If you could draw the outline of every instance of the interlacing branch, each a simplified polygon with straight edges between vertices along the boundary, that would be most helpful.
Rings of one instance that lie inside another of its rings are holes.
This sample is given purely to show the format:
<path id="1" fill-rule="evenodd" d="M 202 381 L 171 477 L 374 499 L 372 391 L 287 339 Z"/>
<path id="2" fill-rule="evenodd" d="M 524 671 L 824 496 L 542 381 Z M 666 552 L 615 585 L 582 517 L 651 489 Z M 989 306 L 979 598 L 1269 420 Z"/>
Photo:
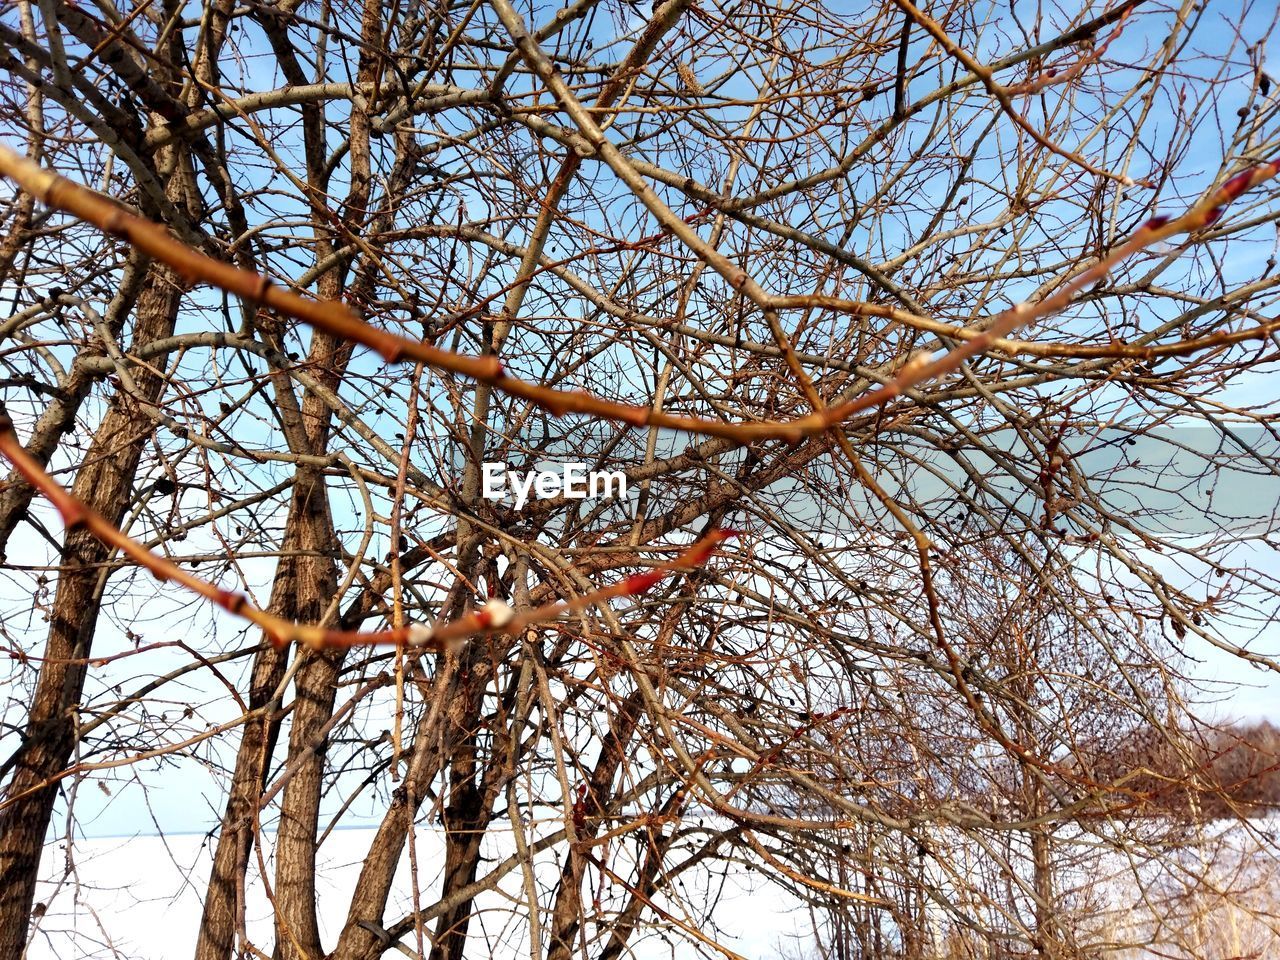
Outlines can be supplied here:
<path id="1" fill-rule="evenodd" d="M 45 203 L 123 239 L 194 281 L 206 282 L 343 339 L 371 347 L 389 361 L 412 359 L 436 368 L 462 374 L 528 400 L 558 415 L 576 412 L 640 426 L 661 426 L 723 437 L 741 443 L 777 437 L 794 442 L 822 432 L 866 409 L 881 405 L 914 386 L 957 369 L 961 363 L 991 347 L 1016 328 L 1065 308 L 1078 293 L 1103 278 L 1120 262 L 1148 246 L 1178 234 L 1195 232 L 1219 221 L 1227 205 L 1247 190 L 1280 173 L 1280 160 L 1259 164 L 1234 175 L 1178 217 L 1154 217 L 1112 252 L 1059 286 L 1058 291 L 1035 303 L 1020 303 L 997 315 L 939 358 L 925 352 L 916 354 L 881 388 L 788 422 L 734 423 L 670 415 L 651 408 L 618 404 L 581 391 L 562 391 L 506 376 L 497 358 L 468 356 L 383 331 L 362 320 L 344 303 L 300 296 L 273 284 L 267 277 L 210 258 L 188 247 L 161 226 L 127 211 L 112 200 L 62 177 L 0 146 L 0 172 Z M 726 534 L 717 531 L 703 538 L 673 563 L 577 599 L 554 603 L 517 615 L 498 600 L 439 628 L 416 623 L 376 632 L 343 631 L 288 622 L 254 606 L 244 594 L 219 588 L 146 549 L 60 486 L 21 445 L 7 416 L 0 417 L 0 450 L 59 511 L 68 528 L 81 525 L 162 580 L 178 582 L 225 609 L 257 624 L 278 645 L 296 642 L 317 648 L 374 644 L 404 644 L 436 647 L 495 629 L 515 630 L 617 597 L 643 592 L 664 574 L 702 564 Z M 768 310 L 802 306 L 802 297 L 772 297 Z"/>
<path id="2" fill-rule="evenodd" d="M 1162 240 L 1212 226 L 1237 196 L 1280 172 L 1280 159 L 1258 164 L 1232 176 L 1178 217 L 1155 217 L 1094 264 L 1065 279 L 1052 294 L 1033 303 L 1019 303 L 966 329 L 949 329 L 946 334 L 964 341 L 940 355 L 924 350 L 907 360 L 887 384 L 849 400 L 789 421 L 734 422 L 670 414 L 654 408 L 613 402 L 584 391 L 560 390 L 509 376 L 497 357 L 466 355 L 382 330 L 364 321 L 345 303 L 301 296 L 273 283 L 268 277 L 213 259 L 189 247 L 162 226 L 128 211 L 114 200 L 64 178 L 7 148 L 0 147 L 0 173 L 51 207 L 73 215 L 172 267 L 190 281 L 207 283 L 344 340 L 371 348 L 389 362 L 413 361 L 474 379 L 561 416 L 574 413 L 637 426 L 654 426 L 723 438 L 742 445 L 775 438 L 793 442 L 817 435 L 863 411 L 883 405 L 919 385 L 957 370 L 966 360 L 995 347 L 1014 330 L 1065 309 L 1079 293 L 1101 280 L 1124 260 Z M 883 308 L 855 302 L 760 294 L 758 305 L 765 311 L 824 307 L 854 314 L 883 315 Z M 1248 340 L 1272 335 L 1273 326 L 1265 323 L 1246 332 Z M 1194 343 L 1193 350 L 1219 344 Z"/>
<path id="3" fill-rule="evenodd" d="M 604 603 L 613 598 L 640 595 L 667 576 L 704 565 L 719 544 L 733 535 L 733 531 L 715 530 L 705 535 L 671 562 L 657 565 L 652 570 L 627 576 L 619 582 L 584 595 L 517 613 L 499 599 L 448 623 L 432 627 L 418 622 L 379 631 L 346 631 L 290 622 L 254 605 L 243 593 L 224 589 L 189 572 L 168 559 L 149 550 L 69 493 L 27 452 L 16 435 L 11 418 L 0 413 L 0 453 L 13 463 L 30 484 L 56 507 L 68 531 L 80 526 L 148 571 L 160 582 L 176 582 L 220 607 L 258 625 L 277 647 L 296 642 L 316 649 L 389 644 L 439 650 L 478 634 L 501 631 L 514 633 L 533 624 L 542 623 Z"/>

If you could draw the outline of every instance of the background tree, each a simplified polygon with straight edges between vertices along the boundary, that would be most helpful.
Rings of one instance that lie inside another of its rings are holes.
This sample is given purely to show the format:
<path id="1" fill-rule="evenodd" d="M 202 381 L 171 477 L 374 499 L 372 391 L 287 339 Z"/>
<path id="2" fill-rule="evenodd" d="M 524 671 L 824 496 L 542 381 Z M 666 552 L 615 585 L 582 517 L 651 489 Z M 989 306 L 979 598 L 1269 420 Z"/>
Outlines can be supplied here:
<path id="1" fill-rule="evenodd" d="M 1223 889 L 1223 876 L 1268 876 L 1269 841 L 1249 846 L 1247 870 L 1209 870 L 1224 824 L 1247 836 L 1274 799 L 1274 734 L 1266 728 L 1212 730 L 1202 659 L 1276 672 L 1277 406 L 1277 98 L 1266 64 L 1276 11 L 1243 1 L 948 5 L 578 0 L 563 7 L 510 1 L 17 3 L 0 11 L 5 128 L 7 193 L 0 247 L 6 454 L 15 465 L 0 493 L 6 694 L 0 740 L 0 960 L 18 960 L 59 906 L 36 897 L 38 868 L 53 842 L 73 847 L 104 803 L 86 783 L 142 810 L 154 790 L 205 798 L 212 830 L 196 957 L 367 958 L 397 949 L 412 956 L 624 957 L 654 931 L 692 951 L 721 956 L 717 889 L 742 872 L 812 908 L 818 950 L 840 957 L 1090 957 L 1153 947 L 1213 956 L 1212 937 L 1097 919 L 1136 885 L 1199 904 L 1225 898 L 1269 928 L 1268 903 Z M 627 500 L 535 499 L 523 509 L 482 497 L 483 462 L 519 469 L 572 461 L 627 473 Z M 335 826 L 372 825 L 354 891 L 338 912 L 318 895 L 317 858 Z M 206 604 L 180 582 L 194 575 L 247 597 Z M 107 953 L 129 930 L 120 919 L 75 949 Z M 553 619 L 535 612 L 562 599 L 575 609 Z"/>

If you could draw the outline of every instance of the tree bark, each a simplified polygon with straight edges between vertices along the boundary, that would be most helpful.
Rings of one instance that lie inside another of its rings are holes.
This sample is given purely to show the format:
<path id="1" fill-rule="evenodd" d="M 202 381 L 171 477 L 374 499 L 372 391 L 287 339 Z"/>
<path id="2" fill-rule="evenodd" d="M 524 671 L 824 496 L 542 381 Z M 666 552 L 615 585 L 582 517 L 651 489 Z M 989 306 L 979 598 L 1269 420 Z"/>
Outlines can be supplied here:
<path id="1" fill-rule="evenodd" d="M 196 960 L 223 960 L 232 954 L 238 913 L 237 891 L 244 874 L 253 837 L 252 823 L 281 725 L 275 694 L 287 667 L 289 652 L 267 645 L 255 656 L 248 705 L 254 716 L 244 727 L 217 847 L 195 953 Z M 320 618 L 327 600 L 322 582 L 325 573 L 314 568 L 323 559 L 307 555 L 332 542 L 322 475 L 309 468 L 298 472 L 284 538 L 284 552 L 273 585 L 271 608 L 277 615 L 303 620 Z"/>
<path id="2" fill-rule="evenodd" d="M 587 815 L 579 829 L 578 841 L 593 839 L 598 830 L 599 818 L 595 816 L 608 808 L 615 778 L 627 754 L 627 749 L 639 722 L 642 699 L 638 691 L 625 700 L 611 722 L 610 733 L 604 742 L 584 799 Z M 546 960 L 568 960 L 572 955 L 581 917 L 579 873 L 574 864 L 575 854 L 571 852 L 564 865 L 552 914 L 550 942 Z"/>
<path id="3" fill-rule="evenodd" d="M 82 527 L 67 531 L 46 648 L 22 744 L 3 766 L 13 771 L 0 812 L 0 960 L 20 960 L 25 948 L 27 928 L 45 836 L 59 790 L 55 778 L 65 767 L 77 740 L 78 711 L 89 655 L 97 625 L 110 552 L 102 542 Z M 129 501 L 137 467 L 153 423 L 139 412 L 139 406 L 157 401 L 164 381 L 143 366 L 134 370 L 137 396 L 118 389 L 98 430 L 71 492 L 113 523 L 120 523 Z M 172 334 L 183 290 L 181 282 L 167 267 L 150 270 L 137 302 L 133 349 Z"/>
<path id="4" fill-rule="evenodd" d="M 316 911 L 315 880 L 316 839 L 325 753 L 324 742 L 317 742 L 317 732 L 332 715 L 336 692 L 335 683 L 343 658 L 343 650 L 299 654 L 305 658 L 295 677 L 296 694 L 290 721 L 289 760 L 305 757 L 284 788 L 277 839 L 275 888 L 277 932 L 275 953 L 278 957 L 314 960 L 322 956 Z M 301 622 L 320 622 L 337 588 L 336 537 L 322 473 L 300 470 L 306 493 L 293 499 L 288 525 L 295 528 L 299 553 L 277 573 L 286 581 L 281 587 L 281 602 L 290 606 L 292 616 Z M 330 431 L 330 409 L 318 398 L 308 392 L 301 406 L 302 442 L 310 453 L 321 454 L 327 447 Z M 338 385 L 351 355 L 351 347 L 319 333 L 313 339 L 310 357 L 329 387 Z M 261 790 L 261 773 L 254 782 Z"/>

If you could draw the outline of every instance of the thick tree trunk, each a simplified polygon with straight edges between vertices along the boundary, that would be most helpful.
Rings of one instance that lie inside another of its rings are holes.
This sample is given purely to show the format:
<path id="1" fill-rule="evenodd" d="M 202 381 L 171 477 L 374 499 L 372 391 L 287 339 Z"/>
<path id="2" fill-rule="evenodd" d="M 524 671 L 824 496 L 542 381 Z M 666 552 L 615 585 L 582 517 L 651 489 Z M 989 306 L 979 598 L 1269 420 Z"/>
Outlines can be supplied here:
<path id="1" fill-rule="evenodd" d="M 450 801 L 445 811 L 446 844 L 442 898 L 467 886 L 476 880 L 481 843 L 490 818 L 482 803 L 482 795 L 472 782 L 455 780 Z M 429 960 L 460 960 L 464 955 L 473 900 L 467 899 L 445 910 L 438 919 Z"/>
<path id="2" fill-rule="evenodd" d="M 332 957 L 336 960 L 376 960 L 384 946 L 366 924 L 381 925 L 396 871 L 419 806 L 431 782 L 440 770 L 445 752 L 444 738 L 437 735 L 442 723 L 447 731 L 459 718 L 461 698 L 457 697 L 456 669 L 447 668 L 445 673 L 437 677 L 434 703 L 417 725 L 413 742 L 414 746 L 404 781 L 393 793 L 391 805 L 382 820 L 364 862 L 351 902 L 346 923 Z"/>
<path id="3" fill-rule="evenodd" d="M 515 734 L 508 737 L 504 749 L 493 747 L 483 783 L 479 779 L 476 758 L 481 704 L 487 684 L 487 653 L 474 647 L 461 664 L 451 658 L 442 660 L 436 679 L 432 705 L 417 725 L 408 770 L 370 846 L 333 960 L 376 960 L 386 946 L 372 930 L 381 926 L 395 874 L 423 797 L 448 758 L 451 762 L 451 792 L 443 817 L 448 831 L 443 880 L 438 899 L 447 900 L 474 881 L 480 860 L 480 844 L 490 823 L 495 799 L 504 790 L 516 766 L 512 756 L 519 748 Z M 431 957 L 463 957 L 472 899 L 461 898 L 439 916 Z M 508 702 L 515 699 L 514 687 Z"/>
<path id="4" fill-rule="evenodd" d="M 276 861 L 275 893 L 276 923 L 275 956 L 293 960 L 318 960 L 324 953 L 320 943 L 316 909 L 315 870 L 317 830 L 326 747 L 317 732 L 333 715 L 338 674 L 346 651 L 307 652 L 294 680 L 296 693 L 290 720 L 289 761 L 302 760 L 284 787 L 275 851 Z M 338 587 L 336 560 L 337 542 L 322 474 L 316 474 L 305 503 L 295 498 L 288 524 L 300 524 L 299 555 L 290 567 L 292 615 L 301 622 L 320 623 Z M 351 345 L 317 332 L 313 339 L 309 358 L 328 388 L 333 389 L 340 383 L 352 353 Z M 302 442 L 310 454 L 324 454 L 330 437 L 331 410 L 319 399 L 308 392 L 301 403 Z M 323 296 L 338 296 L 338 278 L 331 274 L 321 283 Z"/>
<path id="5" fill-rule="evenodd" d="M 1055 960 L 1061 956 L 1061 943 L 1057 920 L 1056 899 L 1049 837 L 1045 829 L 1037 827 L 1032 829 L 1031 838 L 1034 889 L 1038 901 L 1035 905 L 1036 936 L 1034 947 L 1037 956 Z"/>
<path id="6" fill-rule="evenodd" d="M 67 530 L 45 652 L 22 744 L 0 769 L 0 775 L 13 771 L 0 812 L 0 960 L 20 960 L 24 950 L 41 852 L 58 792 L 57 779 L 76 745 L 80 698 L 109 570 L 105 566 L 111 551 L 85 529 Z M 155 372 L 164 368 L 163 353 L 130 370 L 133 387 L 117 389 L 76 476 L 72 494 L 117 525 L 129 504 L 142 451 L 154 428 L 147 411 L 160 399 L 166 381 Z M 67 27 L 96 49 L 113 48 L 104 59 L 149 108 L 169 120 L 192 107 L 195 90 L 185 90 L 186 101 L 172 98 L 163 85 L 174 79 L 167 65 L 188 60 L 177 30 L 150 62 L 134 51 L 124 51 L 120 37 L 100 33 L 100 25 L 63 3 L 55 8 Z M 173 334 L 186 283 L 169 267 L 144 268 L 145 260 L 134 251 L 106 319 L 108 330 L 121 329 L 135 295 L 132 352 Z M 162 204 L 185 234 L 204 209 L 189 155 L 177 145 L 163 148 L 147 159 L 165 188 Z M 73 419 L 88 385 L 78 381 L 73 367 L 71 390 L 38 422 L 33 454 L 45 461 Z M 224 40 L 230 0 L 217 0 L 214 19 L 202 35 L 204 46 L 195 58 L 194 73 L 207 83 L 213 79 L 218 52 Z M 3 535 L 7 538 L 30 497 L 21 488 L 6 502 Z M 138 291 L 134 271 L 146 271 Z M 138 73 L 148 61 L 152 73 Z"/>
<path id="7" fill-rule="evenodd" d="M 278 704 L 272 700 L 285 672 L 290 653 L 267 645 L 255 656 L 248 707 L 256 714 L 244 727 L 215 856 L 195 954 L 196 960 L 224 960 L 232 954 L 240 905 L 237 899 L 253 837 L 252 825 L 280 728 Z M 320 619 L 328 598 L 323 588 L 332 575 L 316 568 L 317 562 L 332 568 L 331 560 L 306 555 L 332 543 L 323 479 L 315 470 L 301 469 L 298 474 L 283 541 L 283 554 L 273 585 L 271 609 L 277 615 L 309 622 Z"/>
<path id="8" fill-rule="evenodd" d="M 318 739 L 318 731 L 333 715 L 337 676 L 346 652 L 329 650 L 303 653 L 305 661 L 295 677 L 296 693 L 290 724 L 289 763 L 300 760 L 285 787 L 276 841 L 275 907 L 277 932 L 275 956 L 287 960 L 320 960 L 324 955 L 319 934 L 316 906 L 316 861 L 319 811 L 322 794 L 326 745 Z M 330 573 L 331 583 L 326 584 L 330 597 L 337 581 Z"/>
<path id="9" fill-rule="evenodd" d="M 301 761 L 285 786 L 277 835 L 275 894 L 276 920 L 275 956 L 281 960 L 319 960 L 325 954 L 319 940 L 315 878 L 319 817 L 327 746 L 318 733 L 333 715 L 338 675 L 345 658 L 344 650 L 308 653 L 295 678 L 296 698 L 290 722 L 289 762 Z M 350 234 L 360 234 L 367 222 L 372 178 L 370 151 L 370 120 L 366 107 L 356 105 L 351 117 L 350 188 L 341 218 Z M 372 81 L 382 69 L 382 61 L 371 53 L 382 42 L 381 0 L 364 0 L 361 35 L 365 45 L 356 78 L 361 82 Z M 312 340 L 311 360 L 318 363 L 330 389 L 339 385 L 352 353 L 352 344 L 317 333 Z M 320 454 L 327 448 L 331 410 L 309 393 L 302 404 L 303 421 L 313 452 Z M 316 565 L 307 587 L 317 591 L 323 607 L 308 619 L 315 622 L 339 586 L 334 562 L 324 557 Z M 343 270 L 331 270 L 321 282 L 321 295 L 333 299 L 340 297 Z M 324 154 L 323 141 L 307 140 L 308 167 L 319 171 Z M 351 291 L 356 298 L 371 288 L 370 264 Z M 331 519 L 326 519 L 328 543 L 320 552 L 336 555 L 336 539 Z M 325 224 L 317 223 L 318 232 L 324 237 Z"/>
<path id="10" fill-rule="evenodd" d="M 238 892 L 242 887 L 253 837 L 252 824 L 281 727 L 274 708 L 246 724 L 238 752 L 211 875 L 194 960 L 225 960 L 232 955 L 239 911 Z M 271 607 L 276 614 L 305 623 L 320 620 L 337 584 L 331 557 L 313 555 L 332 552 L 335 542 L 323 476 L 317 471 L 299 467 L 282 543 L 282 557 L 273 583 Z M 276 393 L 286 440 L 293 454 L 323 455 L 328 442 L 331 411 L 309 395 L 300 405 L 288 376 L 276 376 Z M 327 187 L 323 114 L 319 104 L 302 104 L 308 182 L 321 195 Z M 285 674 L 288 653 L 267 648 L 255 657 L 249 708 L 265 707 Z M 321 334 L 314 335 L 308 359 L 330 390 L 339 384 L 352 350 Z M 259 18 L 289 83 L 305 83 L 306 77 L 280 20 L 263 10 Z M 284 895 L 290 914 L 278 917 L 278 939 L 289 941 L 283 930 L 314 929 L 315 903 L 286 876 Z M 339 266 L 320 277 L 317 294 L 327 299 L 341 296 L 343 268 Z M 329 222 L 317 216 L 316 259 L 321 262 L 333 253 Z M 304 709 L 301 721 L 296 713 L 291 721 L 291 755 L 298 725 L 311 723 L 314 710 Z M 306 704 L 302 684 L 315 682 L 305 666 L 299 672 L 299 708 Z M 277 849 L 277 857 L 292 856 L 293 844 L 286 839 L 285 850 Z M 318 936 L 306 938 L 318 951 Z M 297 822 L 296 811 L 284 819 Z M 264 329 L 275 323 L 264 317 Z M 306 862 L 314 864 L 314 849 Z"/>
<path id="11" fill-rule="evenodd" d="M 256 812 L 256 799 L 260 794 L 279 731 L 279 713 L 270 705 L 273 693 L 283 677 L 288 661 L 288 651 L 267 647 L 255 656 L 248 706 L 256 714 L 244 727 L 205 900 L 195 954 L 196 960 L 225 960 L 232 955 L 240 906 L 237 895 L 253 840 L 252 818 Z M 274 603 L 272 612 L 279 612 Z"/>
<path id="12" fill-rule="evenodd" d="M 586 806 L 583 826 L 579 827 L 578 841 L 594 838 L 600 821 L 597 815 L 608 809 L 615 779 L 624 759 L 640 718 L 641 695 L 636 691 L 623 703 L 612 721 L 609 736 L 605 739 L 584 800 Z M 581 900 L 580 875 L 574 864 L 575 854 L 571 854 L 564 865 L 552 913 L 550 944 L 547 955 L 548 960 L 568 960 L 573 956 L 581 917 Z"/>
<path id="13" fill-rule="evenodd" d="M 478 757 L 477 733 L 480 726 L 485 680 L 474 677 L 477 668 L 484 666 L 478 644 L 473 644 L 467 672 L 471 677 L 463 687 L 460 698 L 467 706 L 462 712 L 460 726 L 448 732 L 451 741 L 456 742 L 451 758 L 449 799 L 443 811 L 446 840 L 444 870 L 440 896 L 445 899 L 474 882 L 477 874 L 481 842 L 490 823 L 493 797 L 506 783 L 501 771 L 493 768 L 505 759 L 496 749 L 489 757 L 490 767 L 485 788 L 481 790 Z M 446 909 L 437 920 L 429 960 L 460 960 L 464 955 L 473 900 L 467 898 Z"/>
<path id="14" fill-rule="evenodd" d="M 80 527 L 67 531 L 45 653 L 22 745 L 4 766 L 13 771 L 0 815 L 0 960 L 20 960 L 24 950 L 40 857 L 58 790 L 55 778 L 64 768 L 76 743 L 79 704 L 89 655 L 97 623 L 109 551 L 95 536 Z M 129 501 L 138 463 L 153 424 L 138 408 L 158 400 L 164 381 L 141 366 L 133 372 L 137 393 L 117 392 L 97 432 L 73 488 L 73 494 L 116 524 L 121 520 Z M 183 289 L 177 277 L 165 267 L 150 271 L 138 299 L 133 344 L 135 349 L 172 333 Z"/>

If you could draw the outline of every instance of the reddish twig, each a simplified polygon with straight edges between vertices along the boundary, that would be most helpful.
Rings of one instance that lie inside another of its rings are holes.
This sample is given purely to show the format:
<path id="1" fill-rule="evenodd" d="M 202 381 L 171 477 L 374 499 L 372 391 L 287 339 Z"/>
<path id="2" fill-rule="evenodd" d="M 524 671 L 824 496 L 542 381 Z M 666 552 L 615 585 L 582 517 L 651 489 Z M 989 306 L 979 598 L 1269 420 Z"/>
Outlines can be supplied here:
<path id="1" fill-rule="evenodd" d="M 369 347 L 390 362 L 411 359 L 481 381 L 559 415 L 579 413 L 638 426 L 656 426 L 725 438 L 743 444 L 766 439 L 798 440 L 820 434 L 864 410 L 883 405 L 921 383 L 956 370 L 966 360 L 995 346 L 1011 331 L 1067 307 L 1076 294 L 1102 279 L 1120 262 L 1158 241 L 1213 225 L 1228 204 L 1247 189 L 1280 172 L 1280 160 L 1261 164 L 1234 176 L 1178 218 L 1156 217 L 1102 259 L 1063 284 L 1055 294 L 1033 304 L 1021 303 L 993 317 L 979 331 L 955 333 L 966 340 L 937 359 L 921 354 L 908 361 L 888 384 L 853 399 L 794 420 L 738 423 L 668 414 L 655 409 L 609 401 L 583 391 L 563 391 L 507 376 L 497 357 L 460 354 L 375 328 L 343 303 L 300 296 L 273 284 L 267 277 L 212 259 L 185 245 L 161 226 L 131 213 L 112 200 L 65 179 L 8 149 L 0 146 L 0 172 L 45 203 L 123 239 L 192 280 L 208 283 L 291 317 L 334 336 Z M 809 307 L 808 298 L 762 296 L 761 307 L 767 310 Z M 865 312 L 860 305 L 850 305 L 850 312 Z"/>
<path id="2" fill-rule="evenodd" d="M 44 470 L 19 441 L 10 418 L 0 413 L 0 454 L 7 458 L 35 489 L 56 507 L 68 532 L 81 526 L 108 546 L 116 549 L 163 582 L 176 582 L 220 607 L 259 626 L 276 647 L 295 642 L 318 648 L 389 644 L 438 649 L 477 634 L 519 630 L 527 626 L 591 607 L 613 598 L 642 594 L 666 576 L 703 565 L 719 543 L 733 535 L 732 531 L 717 530 L 706 535 L 672 561 L 581 597 L 549 604 L 517 614 L 501 600 L 491 600 L 485 606 L 445 625 L 434 627 L 414 622 L 390 629 L 370 632 L 343 631 L 285 620 L 254 605 L 244 594 L 223 589 L 185 570 L 168 559 L 150 551 L 70 493 Z"/>

